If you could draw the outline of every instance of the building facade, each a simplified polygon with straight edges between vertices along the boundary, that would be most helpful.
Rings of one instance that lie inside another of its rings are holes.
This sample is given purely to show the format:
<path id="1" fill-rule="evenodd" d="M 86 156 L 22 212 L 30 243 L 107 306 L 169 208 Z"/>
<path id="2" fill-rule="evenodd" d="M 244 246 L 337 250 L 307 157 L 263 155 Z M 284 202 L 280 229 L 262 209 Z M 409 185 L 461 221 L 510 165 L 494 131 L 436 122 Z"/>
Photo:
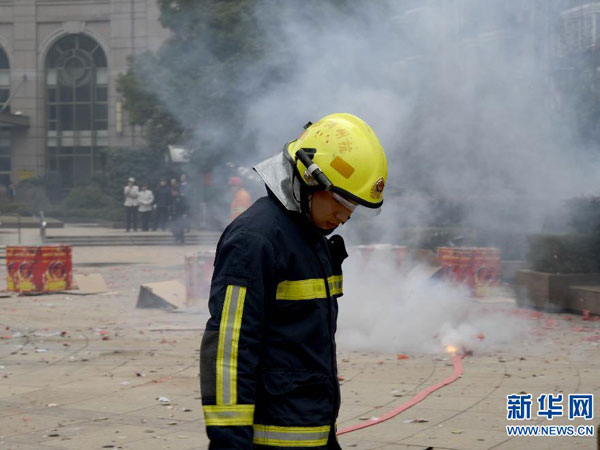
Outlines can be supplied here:
<path id="1" fill-rule="evenodd" d="M 169 34 L 158 21 L 159 13 L 156 0 L 0 0 L 0 184 L 53 174 L 59 178 L 65 188 L 85 183 L 102 168 L 102 149 L 139 146 L 144 142 L 139 130 L 130 125 L 115 86 L 119 74 L 126 72 L 128 57 L 149 50 L 156 50 Z"/>

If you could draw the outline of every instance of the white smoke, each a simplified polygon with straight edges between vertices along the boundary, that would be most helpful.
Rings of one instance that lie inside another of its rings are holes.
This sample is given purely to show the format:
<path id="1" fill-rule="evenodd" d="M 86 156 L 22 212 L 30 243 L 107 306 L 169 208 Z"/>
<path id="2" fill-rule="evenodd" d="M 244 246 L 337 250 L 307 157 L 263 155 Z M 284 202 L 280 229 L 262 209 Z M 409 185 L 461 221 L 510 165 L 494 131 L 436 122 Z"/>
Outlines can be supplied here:
<path id="1" fill-rule="evenodd" d="M 400 353 L 427 353 L 438 354 L 451 345 L 459 351 L 487 352 L 505 350 L 515 343 L 528 341 L 532 339 L 531 329 L 538 324 L 513 314 L 514 306 L 509 303 L 486 304 L 472 297 L 466 287 L 450 285 L 440 280 L 431 279 L 427 266 L 419 266 L 409 271 L 398 270 L 393 252 L 375 249 L 366 263 L 362 255 L 353 253 L 344 265 L 344 296 L 339 299 L 339 316 L 337 337 L 338 347 L 342 350 L 365 351 L 380 351 Z M 545 342 L 537 342 L 539 348 Z"/>
<path id="2" fill-rule="evenodd" d="M 465 203 L 464 221 L 466 225 L 510 232 L 537 232 L 543 227 L 546 216 L 569 197 L 593 193 L 596 188 L 587 181 L 599 168 L 599 158 L 579 147 L 573 137 L 573 113 L 557 100 L 557 89 L 550 75 L 560 40 L 561 26 L 551 27 L 547 23 L 560 24 L 561 5 L 552 1 L 542 8 L 532 2 L 497 0 L 485 1 L 460 0 L 448 1 L 355 1 L 340 12 L 329 2 L 307 3 L 305 12 L 291 14 L 283 2 L 256 8 L 256 16 L 264 19 L 271 37 L 268 51 L 275 59 L 287 54 L 291 66 L 288 78 L 278 83 L 250 105 L 245 127 L 256 134 L 260 155 L 253 155 L 255 161 L 279 151 L 283 143 L 298 136 L 306 122 L 333 112 L 351 112 L 365 119 L 375 130 L 387 152 L 389 164 L 388 194 L 400 191 L 423 200 L 418 209 L 424 220 L 436 213 L 432 199 L 441 197 Z M 413 211 L 396 211 L 392 214 L 400 226 Z M 392 237 L 379 235 L 382 242 Z"/>

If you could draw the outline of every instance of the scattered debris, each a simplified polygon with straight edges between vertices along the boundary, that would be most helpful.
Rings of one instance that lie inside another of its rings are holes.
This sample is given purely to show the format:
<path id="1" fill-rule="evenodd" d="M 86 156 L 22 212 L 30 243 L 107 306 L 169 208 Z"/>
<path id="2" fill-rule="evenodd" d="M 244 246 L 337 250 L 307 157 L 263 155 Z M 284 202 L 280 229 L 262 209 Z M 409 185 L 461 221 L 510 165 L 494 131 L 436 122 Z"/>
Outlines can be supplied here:
<path id="1" fill-rule="evenodd" d="M 176 309 L 186 307 L 186 297 L 185 286 L 180 282 L 175 279 L 170 281 L 144 284 L 140 286 L 136 308 L 148 308 L 171 309 Z"/>
<path id="2" fill-rule="evenodd" d="M 600 321 L 600 316 L 595 315 L 591 315 L 591 311 L 589 310 L 583 310 L 582 315 L 582 320 L 589 321 Z"/>
<path id="3" fill-rule="evenodd" d="M 169 399 L 165 397 L 161 396 L 156 398 L 159 402 L 160 403 L 164 405 L 169 405 L 171 403 L 170 399 Z"/>

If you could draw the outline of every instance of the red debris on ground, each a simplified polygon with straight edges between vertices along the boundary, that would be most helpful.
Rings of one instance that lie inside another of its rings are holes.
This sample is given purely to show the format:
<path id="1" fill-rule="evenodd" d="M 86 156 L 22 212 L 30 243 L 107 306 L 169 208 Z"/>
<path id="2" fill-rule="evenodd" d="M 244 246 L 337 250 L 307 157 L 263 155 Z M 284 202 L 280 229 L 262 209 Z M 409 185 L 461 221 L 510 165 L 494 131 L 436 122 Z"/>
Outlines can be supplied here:
<path id="1" fill-rule="evenodd" d="M 589 321 L 598 321 L 600 320 L 600 316 L 594 315 L 591 314 L 590 310 L 586 310 L 584 309 L 582 313 L 582 320 Z"/>
<path id="2" fill-rule="evenodd" d="M 406 360 L 410 358 L 409 355 L 405 354 L 398 354 L 397 356 L 397 360 Z"/>
<path id="3" fill-rule="evenodd" d="M 574 332 L 589 332 L 594 331 L 594 328 L 584 326 L 582 327 L 573 327 L 572 330 Z"/>
<path id="4" fill-rule="evenodd" d="M 536 328 L 532 328 L 531 331 L 532 334 L 536 336 L 545 336 L 546 334 L 543 330 Z"/>
<path id="5" fill-rule="evenodd" d="M 481 341 L 482 341 L 486 338 L 485 337 L 484 333 L 481 332 L 477 334 L 476 337 L 478 339 Z"/>

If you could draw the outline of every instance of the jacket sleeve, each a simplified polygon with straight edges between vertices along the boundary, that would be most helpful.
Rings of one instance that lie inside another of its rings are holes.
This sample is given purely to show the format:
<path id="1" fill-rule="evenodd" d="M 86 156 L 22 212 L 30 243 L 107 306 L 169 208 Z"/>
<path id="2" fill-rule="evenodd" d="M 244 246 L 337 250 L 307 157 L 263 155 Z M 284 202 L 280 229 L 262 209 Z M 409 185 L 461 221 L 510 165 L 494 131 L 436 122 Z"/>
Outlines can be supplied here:
<path id="1" fill-rule="evenodd" d="M 218 245 L 209 301 L 210 316 L 201 342 L 200 363 L 201 388 L 204 416 L 211 449 L 248 449 L 252 447 L 254 410 L 256 391 L 257 369 L 260 358 L 266 298 L 274 295 L 274 262 L 275 258 L 271 244 L 262 236 L 253 232 L 236 230 L 225 234 Z"/>

